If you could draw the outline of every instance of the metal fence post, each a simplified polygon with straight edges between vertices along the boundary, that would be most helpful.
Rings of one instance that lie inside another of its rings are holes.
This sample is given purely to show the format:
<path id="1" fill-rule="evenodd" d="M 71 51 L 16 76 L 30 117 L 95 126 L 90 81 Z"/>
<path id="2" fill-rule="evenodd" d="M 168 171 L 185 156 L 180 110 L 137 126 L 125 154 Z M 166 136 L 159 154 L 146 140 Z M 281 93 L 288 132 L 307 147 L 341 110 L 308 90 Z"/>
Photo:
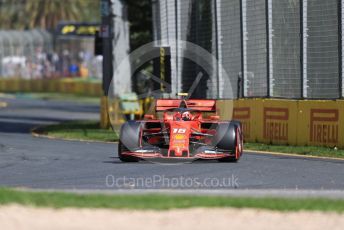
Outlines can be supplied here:
<path id="1" fill-rule="evenodd" d="M 300 3 L 300 81 L 301 85 L 300 90 L 301 91 L 300 94 L 302 100 L 304 97 L 304 91 L 303 72 L 304 72 L 303 69 L 303 0 L 300 0 L 299 5 Z"/>
<path id="2" fill-rule="evenodd" d="M 299 56 L 301 56 L 301 83 L 301 97 L 303 98 L 307 98 L 308 96 L 308 80 L 307 75 L 308 77 L 307 64 L 307 35 L 308 29 L 307 24 L 308 26 L 307 19 L 307 10 L 308 0 L 300 0 L 301 26 L 300 25 L 301 31 L 301 54 L 303 54 Z"/>
<path id="3" fill-rule="evenodd" d="M 176 75 L 175 83 L 176 82 L 175 92 L 178 93 L 179 91 L 179 83 L 181 76 L 179 76 L 179 56 L 178 58 L 179 52 L 178 47 L 179 39 L 179 35 L 178 18 L 178 0 L 175 0 L 175 40 L 176 38 L 175 45 L 175 51 L 176 55 L 175 62 L 176 67 L 175 71 Z M 171 81 L 172 83 L 172 78 Z M 172 87 L 173 89 L 173 86 Z"/>
<path id="4" fill-rule="evenodd" d="M 241 48 L 241 76 L 237 76 L 240 77 L 240 94 L 243 99 L 245 97 L 244 90 L 244 83 L 245 77 L 244 79 L 245 74 L 244 67 L 244 37 L 243 16 L 243 0 L 240 0 L 240 24 Z"/>
<path id="5" fill-rule="evenodd" d="M 247 4 L 247 0 L 241 0 L 241 11 L 242 27 L 241 25 L 242 31 L 242 74 L 243 93 L 243 97 L 245 97 L 247 92 L 246 76 L 247 72 L 247 50 L 246 45 L 247 27 L 247 20 L 246 15 L 247 11 L 246 8 Z"/>
<path id="6" fill-rule="evenodd" d="M 269 8 L 270 4 L 269 0 L 266 0 L 265 3 L 266 22 L 266 44 L 267 54 L 266 58 L 267 76 L 267 97 L 270 97 L 271 95 L 271 91 L 270 86 L 271 88 L 270 81 L 271 83 L 270 74 L 270 58 L 272 51 L 271 46 L 270 48 L 271 42 L 270 40 L 272 39 L 270 31 L 270 21 L 271 21 Z"/>
<path id="7" fill-rule="evenodd" d="M 103 39 L 103 87 L 104 95 L 107 96 L 109 91 L 110 84 L 113 76 L 113 59 L 112 54 L 113 50 L 112 43 L 112 39 L 113 27 L 111 7 L 112 3 L 111 0 L 102 0 L 101 5 L 102 17 L 101 36 Z"/>
<path id="8" fill-rule="evenodd" d="M 216 84 L 217 90 L 217 98 L 221 98 L 222 97 L 220 93 L 220 71 L 219 64 L 220 66 L 219 53 L 220 48 L 219 45 L 220 45 L 219 40 L 219 33 L 220 29 L 218 28 L 219 26 L 218 20 L 219 20 L 218 16 L 217 7 L 217 0 L 213 0 L 214 4 L 214 13 L 215 21 L 214 19 L 215 25 L 215 48 L 217 64 L 216 68 L 215 72 L 216 70 L 217 86 Z"/>
<path id="9" fill-rule="evenodd" d="M 344 94 L 343 93 L 344 84 L 343 83 L 343 56 L 342 58 L 343 50 L 343 41 L 342 37 L 343 33 L 343 25 L 342 27 L 343 19 L 343 8 L 342 10 L 344 0 L 338 0 L 338 48 L 339 56 L 338 54 L 339 60 L 339 97 L 342 98 L 343 98 Z"/>

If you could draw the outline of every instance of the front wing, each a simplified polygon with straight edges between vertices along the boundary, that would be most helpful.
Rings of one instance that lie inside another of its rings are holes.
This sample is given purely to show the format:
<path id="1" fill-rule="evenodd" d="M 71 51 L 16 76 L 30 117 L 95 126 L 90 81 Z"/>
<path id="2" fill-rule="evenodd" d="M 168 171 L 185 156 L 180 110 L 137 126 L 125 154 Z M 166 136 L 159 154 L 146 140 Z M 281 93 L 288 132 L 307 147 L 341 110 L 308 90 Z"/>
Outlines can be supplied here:
<path id="1" fill-rule="evenodd" d="M 140 149 L 137 150 L 124 152 L 120 153 L 124 156 L 126 156 L 135 157 L 141 159 L 152 159 L 156 158 L 165 159 L 176 159 L 195 160 L 199 159 L 210 160 L 214 160 L 226 158 L 238 158 L 238 154 L 235 150 L 235 152 L 227 152 L 211 150 L 206 150 L 198 152 L 193 154 L 189 154 L 188 156 L 179 157 L 175 156 L 172 156 L 168 154 L 164 154 L 160 151 L 152 151 L 145 149 L 146 150 Z"/>

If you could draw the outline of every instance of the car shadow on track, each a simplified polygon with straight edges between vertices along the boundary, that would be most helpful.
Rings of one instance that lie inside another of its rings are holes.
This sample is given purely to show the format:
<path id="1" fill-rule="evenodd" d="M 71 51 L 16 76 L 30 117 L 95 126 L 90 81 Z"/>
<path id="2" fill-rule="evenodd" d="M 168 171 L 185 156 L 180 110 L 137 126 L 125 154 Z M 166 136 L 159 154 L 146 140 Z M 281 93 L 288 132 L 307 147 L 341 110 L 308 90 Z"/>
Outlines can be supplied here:
<path id="1" fill-rule="evenodd" d="M 137 162 L 123 162 L 117 157 L 108 157 L 112 160 L 104 161 L 103 162 L 103 163 L 114 164 L 161 164 L 166 165 L 189 164 L 215 164 L 213 163 L 220 164 L 235 164 L 235 162 L 222 162 L 215 160 L 204 160 L 200 159 L 196 160 L 177 160 L 169 159 L 163 160 L 159 159 L 151 160 L 141 160 Z"/>

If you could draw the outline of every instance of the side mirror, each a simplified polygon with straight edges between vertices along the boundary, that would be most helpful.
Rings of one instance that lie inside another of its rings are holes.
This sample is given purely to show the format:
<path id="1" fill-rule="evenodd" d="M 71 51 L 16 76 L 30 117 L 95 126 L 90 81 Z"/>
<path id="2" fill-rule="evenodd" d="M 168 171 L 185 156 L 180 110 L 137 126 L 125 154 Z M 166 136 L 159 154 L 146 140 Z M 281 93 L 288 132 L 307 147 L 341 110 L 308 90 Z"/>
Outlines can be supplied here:
<path id="1" fill-rule="evenodd" d="M 220 118 L 221 117 L 217 115 L 213 115 L 209 117 L 211 120 L 219 120 Z"/>
<path id="2" fill-rule="evenodd" d="M 146 114 L 144 116 L 145 121 L 146 120 L 153 120 L 154 119 L 154 115 Z"/>

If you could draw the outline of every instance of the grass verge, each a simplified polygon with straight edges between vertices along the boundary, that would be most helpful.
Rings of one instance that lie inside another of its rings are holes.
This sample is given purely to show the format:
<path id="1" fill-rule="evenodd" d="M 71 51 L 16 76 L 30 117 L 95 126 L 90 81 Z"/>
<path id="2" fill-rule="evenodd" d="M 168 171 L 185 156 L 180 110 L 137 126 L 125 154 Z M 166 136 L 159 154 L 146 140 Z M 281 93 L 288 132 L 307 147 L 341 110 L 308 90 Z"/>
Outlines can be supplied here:
<path id="1" fill-rule="evenodd" d="M 99 128 L 99 123 L 91 121 L 79 121 L 75 122 L 69 122 L 56 125 L 47 126 L 42 128 L 38 130 L 40 134 L 47 135 L 58 138 L 72 139 L 85 140 L 108 141 L 118 141 L 118 133 L 110 129 L 108 130 L 104 130 Z M 308 146 L 297 146 L 275 145 L 271 145 L 256 143 L 245 143 L 245 150 L 258 151 L 264 151 L 275 152 L 288 153 L 309 156 L 344 158 L 344 150 L 324 147 Z"/>
<path id="2" fill-rule="evenodd" d="M 76 102 L 83 103 L 97 104 L 101 103 L 99 97 L 92 97 L 79 95 L 73 94 L 63 93 L 17 93 L 13 95 L 18 98 L 33 99 L 40 99 L 50 101 L 63 101 Z"/>
<path id="3" fill-rule="evenodd" d="M 245 150 L 260 151 L 276 152 L 287 153 L 291 153 L 301 155 L 309 156 L 330 157 L 343 158 L 344 160 L 344 150 L 340 149 L 330 148 L 326 147 L 308 146 L 296 146 L 276 145 L 272 145 L 256 143 L 245 143 Z"/>
<path id="4" fill-rule="evenodd" d="M 213 208 L 217 207 L 222 208 L 226 207 L 239 208 L 254 208 L 281 211 L 299 211 L 303 210 L 314 211 L 330 211 L 344 213 L 344 200 L 292 198 L 250 198 L 238 197 L 216 196 L 197 196 L 175 195 L 160 195 L 156 194 L 144 195 L 124 195 L 76 194 L 52 192 L 31 192 L 6 189 L 0 189 L 0 205 L 12 204 L 13 203 L 24 205 L 43 207 L 62 208 L 70 207 L 81 208 L 99 208 L 122 209 L 140 209 L 163 210 L 181 208 L 204 207 Z"/>
<path id="5" fill-rule="evenodd" d="M 117 132 L 115 132 L 111 129 L 99 129 L 100 125 L 99 122 L 93 121 L 74 121 L 72 122 L 67 122 L 59 124 L 46 126 L 39 128 L 33 131 L 41 135 L 47 135 L 51 137 L 59 138 L 64 139 L 86 140 L 93 141 L 102 141 L 113 142 L 118 140 Z"/>

